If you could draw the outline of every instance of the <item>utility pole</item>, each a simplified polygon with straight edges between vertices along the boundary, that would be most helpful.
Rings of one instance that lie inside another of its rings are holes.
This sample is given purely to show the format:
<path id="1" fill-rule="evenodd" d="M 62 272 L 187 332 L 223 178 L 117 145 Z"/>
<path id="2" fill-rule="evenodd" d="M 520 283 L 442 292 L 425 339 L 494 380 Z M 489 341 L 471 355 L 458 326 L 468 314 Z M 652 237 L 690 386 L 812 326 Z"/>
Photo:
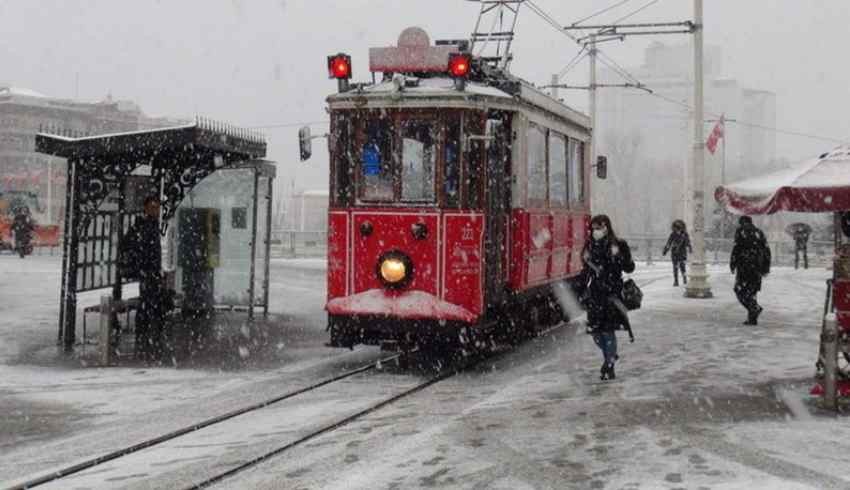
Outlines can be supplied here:
<path id="1" fill-rule="evenodd" d="M 596 165 L 597 149 L 597 141 L 599 137 L 597 130 L 597 63 L 596 35 L 592 33 L 589 37 L 589 44 L 590 76 L 589 80 L 590 92 L 589 108 L 591 120 L 591 126 L 593 129 L 590 148 L 590 160 L 592 165 Z"/>
<path id="2" fill-rule="evenodd" d="M 705 147 L 703 122 L 704 118 L 703 63 L 703 0 L 694 0 L 694 37 L 693 41 L 694 51 L 694 137 L 692 163 L 692 175 L 688 183 L 691 187 L 693 218 L 693 252 L 688 283 L 685 289 L 684 296 L 690 298 L 712 298 L 712 292 L 708 281 L 709 277 L 705 261 L 705 233 L 704 226 L 705 222 L 704 207 L 705 196 L 704 187 L 704 157 Z"/>

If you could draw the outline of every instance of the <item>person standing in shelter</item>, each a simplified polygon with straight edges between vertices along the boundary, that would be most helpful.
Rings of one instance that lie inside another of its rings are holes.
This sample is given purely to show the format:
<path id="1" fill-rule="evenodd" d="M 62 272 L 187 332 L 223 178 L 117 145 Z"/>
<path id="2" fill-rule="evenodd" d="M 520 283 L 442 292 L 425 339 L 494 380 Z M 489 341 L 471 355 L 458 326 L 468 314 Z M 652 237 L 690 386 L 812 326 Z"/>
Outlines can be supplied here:
<path id="1" fill-rule="evenodd" d="M 627 242 L 618 238 L 613 230 L 609 217 L 605 215 L 597 215 L 591 219 L 592 237 L 586 244 L 582 253 L 583 269 L 574 283 L 577 291 L 587 309 L 588 332 L 593 335 L 593 340 L 602 352 L 604 361 L 600 371 L 602 380 L 615 379 L 615 363 L 618 359 L 616 330 L 628 324 L 627 310 L 622 304 L 623 274 L 635 271 L 635 265 Z"/>
<path id="2" fill-rule="evenodd" d="M 156 195 L 150 195 L 144 200 L 143 215 L 136 220 L 122 243 L 123 264 L 127 264 L 122 271 L 127 277 L 139 280 L 140 304 L 136 320 L 136 356 L 146 361 L 156 360 L 162 357 L 163 342 L 164 302 L 165 293 L 162 282 L 160 228 L 160 198 Z"/>
<path id="3" fill-rule="evenodd" d="M 692 252 L 691 242 L 684 221 L 678 219 L 672 222 L 671 233 L 661 255 L 665 255 L 670 251 L 673 266 L 674 278 L 674 287 L 679 285 L 678 275 L 681 270 L 683 283 L 687 284 L 686 266 L 688 251 Z"/>
<path id="4" fill-rule="evenodd" d="M 739 226 L 735 233 L 734 245 L 730 259 L 730 269 L 736 276 L 734 291 L 740 303 L 747 309 L 748 315 L 745 325 L 757 325 L 757 320 L 763 309 L 757 302 L 757 294 L 761 290 L 762 278 L 769 273 L 771 256 L 764 233 L 753 224 L 752 219 L 748 216 L 742 216 L 739 220 Z"/>

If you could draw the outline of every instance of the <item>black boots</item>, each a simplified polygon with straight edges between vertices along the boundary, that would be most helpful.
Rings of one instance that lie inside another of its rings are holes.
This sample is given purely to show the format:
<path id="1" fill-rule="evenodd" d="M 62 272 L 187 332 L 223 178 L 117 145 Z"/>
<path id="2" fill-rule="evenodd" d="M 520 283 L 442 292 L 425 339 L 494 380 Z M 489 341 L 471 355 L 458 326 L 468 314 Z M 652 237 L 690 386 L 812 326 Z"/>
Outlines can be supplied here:
<path id="1" fill-rule="evenodd" d="M 748 317 L 747 321 L 743 322 L 744 325 L 758 325 L 757 321 L 759 316 L 764 309 L 760 306 L 755 306 L 757 307 L 753 310 L 748 311 Z"/>
<path id="2" fill-rule="evenodd" d="M 610 364 L 606 362 L 602 366 L 600 372 L 601 373 L 600 380 L 615 380 L 616 376 L 614 368 L 614 364 Z"/>

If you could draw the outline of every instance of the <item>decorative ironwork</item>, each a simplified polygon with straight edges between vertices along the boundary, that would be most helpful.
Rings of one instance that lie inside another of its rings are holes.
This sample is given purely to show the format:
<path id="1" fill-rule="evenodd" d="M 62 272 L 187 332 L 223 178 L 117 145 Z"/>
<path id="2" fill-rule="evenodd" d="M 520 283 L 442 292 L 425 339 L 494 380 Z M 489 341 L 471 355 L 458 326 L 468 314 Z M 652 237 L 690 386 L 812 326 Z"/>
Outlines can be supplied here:
<path id="1" fill-rule="evenodd" d="M 118 256 L 117 244 L 131 214 L 139 210 L 127 209 L 123 193 L 125 184 L 137 168 L 144 165 L 150 166 L 153 190 L 163 194 L 162 213 L 163 223 L 171 219 L 187 193 L 202 180 L 218 169 L 234 166 L 241 162 L 263 158 L 266 153 L 266 142 L 260 133 L 197 117 L 193 123 L 175 127 L 95 136 L 87 136 L 81 131 L 51 126 L 40 130 L 36 137 L 36 151 L 69 159 L 69 173 L 67 188 L 66 223 L 73 223 L 66 228 L 63 261 L 63 281 L 60 314 L 60 335 L 67 350 L 72 350 L 75 341 L 76 293 L 81 290 L 113 286 L 113 295 L 120 299 L 120 274 L 114 271 Z M 108 234 L 103 228 L 107 227 L 103 214 L 110 214 Z"/>

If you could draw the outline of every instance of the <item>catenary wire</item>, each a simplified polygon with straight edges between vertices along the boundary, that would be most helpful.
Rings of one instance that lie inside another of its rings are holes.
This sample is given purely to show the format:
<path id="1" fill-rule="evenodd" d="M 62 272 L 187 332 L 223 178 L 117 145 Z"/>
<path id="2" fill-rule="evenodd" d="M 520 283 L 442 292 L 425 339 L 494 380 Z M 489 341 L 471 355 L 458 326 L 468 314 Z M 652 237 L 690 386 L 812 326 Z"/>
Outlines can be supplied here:
<path id="1" fill-rule="evenodd" d="M 566 64 L 564 68 L 558 73 L 558 78 L 559 80 L 564 76 L 571 70 L 583 59 L 587 56 L 586 47 L 582 47 L 580 50 L 570 62 Z"/>
<path id="2" fill-rule="evenodd" d="M 653 5 L 659 2 L 659 0 L 652 0 L 646 4 L 641 7 L 622 17 L 614 21 L 613 24 L 617 24 L 643 11 Z"/>
<path id="3" fill-rule="evenodd" d="M 846 144 L 850 141 L 827 136 L 810 134 L 792 130 L 788 130 L 746 122 L 739 119 L 735 122 L 742 125 L 773 132 L 819 140 L 833 143 Z M 532 0 L 525 0 L 532 11 L 558 31 L 565 35 L 578 44 L 585 45 L 583 43 L 566 31 L 563 28 L 555 19 L 541 8 Z M 651 89 L 648 85 L 642 83 L 636 78 L 609 57 L 601 50 L 597 47 L 596 51 L 600 56 L 618 68 L 610 67 L 625 79 Z M 691 111 L 695 110 L 689 104 L 664 96 L 653 91 L 648 94 L 663 100 L 683 107 Z M 659 1 L 660 0 L 654 0 L 637 11 L 642 10 Z M 720 117 L 720 115 L 707 112 L 704 114 L 715 117 Z M 629 15 L 637 14 L 636 11 Z"/>
<path id="4" fill-rule="evenodd" d="M 577 21 L 572 24 L 572 26 L 577 26 L 582 23 L 605 13 L 625 4 L 633 0 L 621 0 L 621 1 L 613 5 L 607 7 L 592 14 Z"/>

